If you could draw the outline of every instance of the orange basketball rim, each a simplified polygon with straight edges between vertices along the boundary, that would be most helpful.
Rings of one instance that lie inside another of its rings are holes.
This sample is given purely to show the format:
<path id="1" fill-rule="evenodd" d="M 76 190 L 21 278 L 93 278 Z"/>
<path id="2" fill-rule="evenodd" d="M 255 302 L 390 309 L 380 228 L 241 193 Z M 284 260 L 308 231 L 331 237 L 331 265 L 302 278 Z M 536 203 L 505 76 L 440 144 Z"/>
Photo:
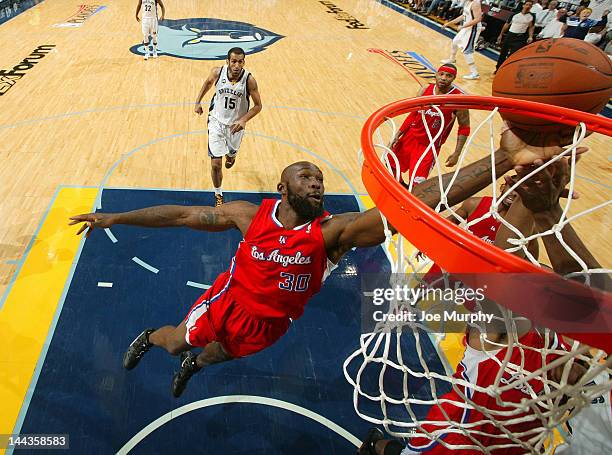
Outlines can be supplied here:
<path id="1" fill-rule="evenodd" d="M 612 136 L 612 120 L 596 115 L 536 102 L 496 97 L 441 95 L 401 100 L 384 106 L 369 117 L 362 130 L 361 141 L 364 157 L 362 180 L 370 196 L 389 222 L 417 248 L 450 273 L 473 274 L 464 280 L 472 287 L 485 287 L 488 298 L 529 319 L 537 326 L 546 327 L 612 354 L 612 295 L 608 292 L 586 286 L 573 280 L 567 279 L 484 242 L 443 218 L 406 190 L 387 170 L 375 151 L 372 135 L 386 119 L 433 105 L 456 109 L 498 110 L 503 112 L 534 117 L 574 126 L 582 122 L 588 130 Z M 510 274 L 520 274 L 520 290 Z M 596 321 L 598 334 L 588 330 Z"/>

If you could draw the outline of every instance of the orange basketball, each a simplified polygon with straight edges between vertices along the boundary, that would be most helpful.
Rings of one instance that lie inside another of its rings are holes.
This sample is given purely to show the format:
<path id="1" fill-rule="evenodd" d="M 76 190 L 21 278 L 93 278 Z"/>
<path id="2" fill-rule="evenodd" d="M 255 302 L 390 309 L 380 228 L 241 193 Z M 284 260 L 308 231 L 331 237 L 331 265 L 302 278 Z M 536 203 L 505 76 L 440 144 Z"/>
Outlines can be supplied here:
<path id="1" fill-rule="evenodd" d="M 587 42 L 571 38 L 561 38 L 537 41 L 520 49 L 509 57 L 499 69 L 493 81 L 492 96 L 506 97 L 545 103 L 598 114 L 607 103 L 612 95 L 612 61 L 602 50 Z M 533 131 L 561 131 L 565 126 L 547 120 L 507 113 L 501 113 L 502 117 L 522 129 Z"/>

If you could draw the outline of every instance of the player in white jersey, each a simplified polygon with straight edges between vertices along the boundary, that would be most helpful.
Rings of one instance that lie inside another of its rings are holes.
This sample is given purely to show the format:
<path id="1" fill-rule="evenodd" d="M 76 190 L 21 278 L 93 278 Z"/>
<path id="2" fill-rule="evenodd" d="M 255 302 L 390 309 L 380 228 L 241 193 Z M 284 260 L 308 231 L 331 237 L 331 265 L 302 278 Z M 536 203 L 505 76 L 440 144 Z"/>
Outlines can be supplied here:
<path id="1" fill-rule="evenodd" d="M 149 56 L 149 40 L 152 36 L 153 46 L 152 58 L 157 58 L 157 46 L 158 24 L 157 5 L 161 6 L 161 20 L 164 20 L 165 12 L 165 8 L 162 0 L 139 0 L 136 12 L 136 20 L 140 22 L 139 13 L 142 6 L 142 20 L 141 25 L 143 36 L 143 42 L 145 50 L 144 60 L 148 60 Z"/>
<path id="2" fill-rule="evenodd" d="M 249 71 L 244 68 L 245 60 L 245 53 L 243 49 L 236 47 L 229 50 L 226 64 L 222 67 L 213 68 L 204 83 L 197 97 L 195 112 L 200 115 L 204 112 L 200 102 L 211 87 L 215 86 L 215 93 L 210 103 L 208 119 L 208 153 L 211 159 L 211 175 L 215 193 L 215 206 L 223 204 L 222 179 L 222 157 L 226 157 L 225 166 L 228 170 L 233 166 L 244 132 L 245 124 L 262 110 L 261 100 L 256 81 Z M 250 109 L 249 96 L 253 101 L 253 105 Z"/>
<path id="3" fill-rule="evenodd" d="M 566 440 L 567 445 L 564 445 L 556 449 L 555 454 L 568 455 L 599 454 L 612 453 L 612 399 L 611 392 L 609 391 L 592 400 L 591 405 L 582 410 L 579 414 L 569 419 L 566 425 L 569 433 Z M 594 378 L 593 382 L 597 384 L 603 384 L 608 380 L 607 373 L 603 372 L 598 376 Z"/>
<path id="4" fill-rule="evenodd" d="M 474 58 L 475 46 L 483 27 L 481 22 L 482 20 L 482 10 L 480 0 L 468 0 L 464 3 L 463 10 L 463 14 L 457 18 L 444 24 L 443 27 L 463 21 L 463 24 L 459 28 L 457 34 L 452 41 L 451 48 L 451 54 L 449 58 L 441 61 L 445 64 L 456 62 L 456 55 L 459 49 L 462 50 L 465 59 L 470 69 L 470 74 L 462 76 L 465 79 L 472 80 L 481 78 L 480 77 Z"/>

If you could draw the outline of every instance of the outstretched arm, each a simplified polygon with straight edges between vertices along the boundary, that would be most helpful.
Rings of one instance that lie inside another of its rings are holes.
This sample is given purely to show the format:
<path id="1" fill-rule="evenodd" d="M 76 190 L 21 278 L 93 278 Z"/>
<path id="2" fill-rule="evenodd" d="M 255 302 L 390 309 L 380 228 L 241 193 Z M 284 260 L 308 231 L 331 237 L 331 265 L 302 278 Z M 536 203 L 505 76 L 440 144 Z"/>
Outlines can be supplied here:
<path id="1" fill-rule="evenodd" d="M 121 224 L 148 227 L 188 227 L 194 229 L 212 231 L 221 231 L 233 228 L 239 228 L 244 234 L 257 210 L 257 206 L 243 201 L 234 201 L 218 207 L 197 206 L 164 205 L 150 207 L 123 213 L 96 213 L 84 214 L 71 217 L 69 225 L 84 223 L 80 228 L 77 235 L 88 229 L 86 235 L 88 236 L 94 228 L 108 228 L 117 224 Z"/>
<path id="2" fill-rule="evenodd" d="M 362 213 L 349 213 L 334 217 L 325 224 L 324 235 L 329 258 L 334 262 L 353 247 L 367 247 L 383 243 L 385 239 L 384 229 L 379 210 L 374 208 Z M 530 137 L 530 143 L 540 144 L 536 146 L 529 145 L 517 136 L 512 129 L 507 129 L 501 135 L 500 147 L 494 154 L 496 175 L 502 176 L 515 166 L 533 163 L 541 163 L 543 159 L 550 159 L 564 150 L 557 144 L 564 139 L 554 135 Z M 491 184 L 492 159 L 487 156 L 461 169 L 460 169 L 454 183 L 447 196 L 449 206 L 454 206 Z M 437 177 L 433 177 L 415 187 L 413 193 L 432 209 L 440 202 L 440 190 Z M 442 176 L 443 186 L 447 185 L 455 173 L 448 173 Z M 584 153 L 587 148 L 578 148 L 577 153 Z"/>

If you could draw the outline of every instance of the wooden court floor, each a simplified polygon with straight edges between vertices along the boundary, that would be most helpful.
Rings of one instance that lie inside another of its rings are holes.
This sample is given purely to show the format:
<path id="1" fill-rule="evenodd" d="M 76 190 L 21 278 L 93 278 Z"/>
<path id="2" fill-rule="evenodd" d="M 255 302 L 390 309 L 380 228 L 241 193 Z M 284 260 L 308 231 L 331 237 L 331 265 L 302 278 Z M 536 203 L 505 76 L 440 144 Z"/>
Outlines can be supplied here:
<path id="1" fill-rule="evenodd" d="M 120 163 L 106 182 L 108 186 L 205 189 L 210 187 L 208 159 L 206 155 L 206 119 L 194 114 L 192 104 L 203 80 L 216 61 L 179 58 L 163 55 L 155 61 L 146 61 L 128 50 L 141 41 L 140 24 L 134 20 L 135 2 L 120 1 L 110 4 L 77 27 L 55 27 L 76 14 L 78 4 L 64 0 L 45 1 L 0 26 L 0 42 L 14 45 L 0 47 L 0 68 L 11 70 L 40 46 L 54 46 L 0 98 L 0 201 L 0 292 L 4 291 L 37 226 L 58 184 L 99 186 L 112 167 L 129 152 L 134 154 Z M 238 165 L 227 174 L 223 186 L 228 189 L 253 190 L 273 190 L 281 168 L 293 160 L 308 158 L 323 166 L 329 191 L 339 192 L 362 191 L 357 154 L 360 128 L 364 119 L 380 105 L 412 95 L 418 88 L 417 82 L 398 66 L 366 49 L 416 52 L 435 64 L 447 54 L 450 39 L 373 0 L 339 0 L 335 3 L 312 0 L 290 1 L 242 1 L 236 2 L 214 1 L 166 0 L 166 19 L 215 18 L 248 23 L 283 36 L 276 42 L 247 58 L 247 66 L 257 79 L 265 108 L 248 126 Z M 609 186 L 610 141 L 601 137 L 581 166 L 582 174 Z M 490 95 L 492 60 L 478 54 L 477 60 L 484 78 L 479 81 L 457 81 L 470 94 Z M 608 243 L 603 233 L 591 232 L 600 246 Z M 595 194 L 607 190 L 600 185 L 594 185 Z M 329 13 L 332 4 L 343 12 Z M 352 16 L 358 23 L 337 19 Z M 459 59 L 460 72 L 466 70 L 464 62 Z M 446 149 L 453 148 L 454 133 Z M 599 218 L 603 225 L 610 219 Z"/>
<path id="2" fill-rule="evenodd" d="M 172 44 L 183 56 L 164 54 L 167 44 L 160 35 L 160 58 L 147 61 L 133 51 L 141 41 L 140 24 L 134 19 L 136 1 L 118 1 L 89 5 L 89 11 L 98 11 L 75 27 L 59 26 L 74 18 L 79 8 L 78 2 L 55 0 L 41 3 L 0 26 L 0 69 L 21 75 L 9 77 L 11 86 L 0 98 L 0 296 L 10 288 L 28 250 L 45 241 L 35 234 L 59 186 L 135 188 L 210 189 L 210 168 L 206 150 L 206 120 L 193 112 L 193 102 L 209 70 L 223 61 L 191 59 L 210 44 Z M 361 126 L 368 115 L 384 104 L 413 95 L 426 80 L 412 56 L 406 66 L 415 76 L 369 49 L 379 49 L 396 56 L 410 52 L 435 64 L 447 56 L 450 38 L 374 0 L 270 0 L 228 1 L 165 0 L 166 18 L 175 22 L 173 39 L 186 42 L 196 36 L 189 28 L 189 20 L 206 18 L 250 24 L 280 37 L 262 50 L 247 56 L 246 64 L 257 80 L 264 105 L 262 113 L 249 123 L 237 164 L 224 178 L 224 190 L 273 191 L 282 168 L 293 161 L 307 159 L 316 162 L 325 172 L 327 192 L 364 194 L 357 155 Z M 592 150 L 581 162 L 576 187 L 582 196 L 575 207 L 591 206 L 610 199 L 611 139 L 593 136 L 586 141 Z M 601 262 L 609 259 L 609 210 L 576 224 L 581 234 Z M 482 55 L 475 56 L 483 77 L 480 81 L 456 81 L 469 94 L 490 95 L 494 61 Z M 60 247 L 45 249 L 46 260 L 60 264 L 73 261 Z M 454 132 L 443 152 L 454 149 Z M 465 62 L 459 57 L 460 74 L 466 74 Z M 485 115 L 473 111 L 473 125 Z M 58 223 L 54 232 L 64 234 L 65 227 Z M 91 204 L 91 193 L 87 193 L 86 203 Z M 59 217 L 71 215 L 67 209 Z"/>

